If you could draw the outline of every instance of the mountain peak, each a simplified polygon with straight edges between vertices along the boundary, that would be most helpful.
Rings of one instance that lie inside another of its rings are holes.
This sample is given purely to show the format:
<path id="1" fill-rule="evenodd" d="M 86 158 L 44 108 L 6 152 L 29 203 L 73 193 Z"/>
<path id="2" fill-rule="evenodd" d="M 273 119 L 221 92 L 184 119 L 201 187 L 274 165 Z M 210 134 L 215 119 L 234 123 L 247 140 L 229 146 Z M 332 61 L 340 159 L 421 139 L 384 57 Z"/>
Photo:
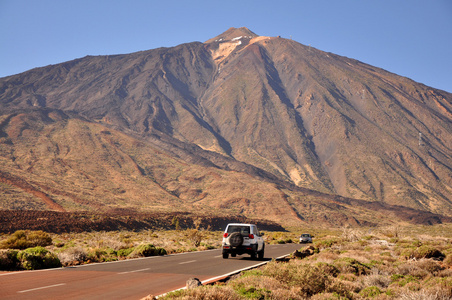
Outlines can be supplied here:
<path id="1" fill-rule="evenodd" d="M 232 27 L 226 31 L 219 35 L 205 42 L 207 43 L 211 43 L 217 41 L 222 41 L 231 40 L 235 38 L 242 37 L 247 37 L 254 38 L 259 36 L 247 28 L 245 27 L 236 28 Z"/>

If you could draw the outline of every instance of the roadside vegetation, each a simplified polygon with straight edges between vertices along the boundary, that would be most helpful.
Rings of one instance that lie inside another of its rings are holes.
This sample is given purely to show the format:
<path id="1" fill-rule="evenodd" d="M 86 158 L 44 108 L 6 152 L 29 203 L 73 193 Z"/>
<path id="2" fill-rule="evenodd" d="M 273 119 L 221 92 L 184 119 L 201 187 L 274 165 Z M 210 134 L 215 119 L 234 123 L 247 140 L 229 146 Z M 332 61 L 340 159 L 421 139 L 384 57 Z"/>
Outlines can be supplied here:
<path id="1" fill-rule="evenodd" d="M 367 229 L 344 228 L 340 229 L 306 229 L 293 228 L 286 232 L 265 232 L 266 244 L 280 244 L 298 242 L 298 238 L 301 233 L 308 232 L 314 235 L 314 243 L 300 246 L 300 251 L 285 261 L 272 261 L 260 268 L 244 272 L 223 283 L 174 292 L 167 295 L 162 299 L 370 299 L 452 299 L 452 224 L 431 226 L 397 226 Z M 196 228 L 184 229 L 177 225 L 177 230 L 158 230 L 95 232 L 52 234 L 41 231 L 17 231 L 12 234 L 0 234 L 0 269 L 9 271 L 26 270 L 60 267 L 149 256 L 215 249 L 221 246 L 222 232 Z"/>
<path id="2" fill-rule="evenodd" d="M 17 231 L 13 234 L 0 236 L 0 270 L 25 270 L 69 266 L 101 262 L 107 262 L 142 257 L 170 254 L 219 248 L 221 241 L 221 232 L 214 232 L 206 230 L 192 229 L 182 230 L 145 230 L 137 232 L 127 231 L 94 232 L 51 234 L 41 231 Z M 51 255 L 53 260 L 46 259 L 40 264 L 29 265 L 21 258 L 28 252 L 34 253 L 39 252 L 34 256 Z"/>
<path id="3" fill-rule="evenodd" d="M 260 268 L 244 272 L 224 283 L 177 291 L 166 295 L 163 299 L 404 299 L 408 300 L 433 299 L 441 300 L 452 299 L 452 225 L 440 225 L 430 227 L 418 226 L 402 227 L 396 226 L 370 230 L 345 228 L 340 230 L 316 232 L 313 245 L 300 245 L 300 250 L 289 259 L 281 262 L 273 261 Z"/>

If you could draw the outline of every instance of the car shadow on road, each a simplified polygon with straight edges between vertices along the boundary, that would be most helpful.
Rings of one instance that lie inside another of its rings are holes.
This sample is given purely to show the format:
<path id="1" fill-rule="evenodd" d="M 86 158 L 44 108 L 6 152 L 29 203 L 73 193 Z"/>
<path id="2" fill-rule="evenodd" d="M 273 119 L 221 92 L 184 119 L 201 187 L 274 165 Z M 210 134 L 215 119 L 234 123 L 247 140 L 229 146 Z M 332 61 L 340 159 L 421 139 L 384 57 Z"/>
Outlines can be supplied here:
<path id="1" fill-rule="evenodd" d="M 271 258 L 262 258 L 262 259 L 247 257 L 236 257 L 234 258 L 239 260 L 254 261 L 259 261 L 261 262 L 266 261 L 270 261 L 273 259 Z M 230 258 L 234 259 L 233 257 Z"/>

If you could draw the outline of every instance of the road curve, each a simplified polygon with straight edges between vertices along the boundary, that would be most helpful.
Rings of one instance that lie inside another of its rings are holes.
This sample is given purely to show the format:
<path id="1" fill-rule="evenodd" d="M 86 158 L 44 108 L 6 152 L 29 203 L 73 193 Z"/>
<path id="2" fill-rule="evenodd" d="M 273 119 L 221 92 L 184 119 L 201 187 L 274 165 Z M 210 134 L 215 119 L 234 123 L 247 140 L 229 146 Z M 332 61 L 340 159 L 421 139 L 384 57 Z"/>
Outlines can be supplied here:
<path id="1" fill-rule="evenodd" d="M 281 245 L 266 245 L 264 260 L 253 260 L 247 255 L 237 256 L 236 258 L 222 259 L 221 250 L 213 250 L 163 256 L 94 264 L 80 266 L 55 269 L 15 272 L 0 272 L 0 299 L 122 299 L 140 299 L 150 294 L 158 295 L 184 287 L 187 280 L 193 276 L 205 282 L 239 270 L 245 269 L 291 253 L 303 246 L 296 244 L 285 244 Z"/>

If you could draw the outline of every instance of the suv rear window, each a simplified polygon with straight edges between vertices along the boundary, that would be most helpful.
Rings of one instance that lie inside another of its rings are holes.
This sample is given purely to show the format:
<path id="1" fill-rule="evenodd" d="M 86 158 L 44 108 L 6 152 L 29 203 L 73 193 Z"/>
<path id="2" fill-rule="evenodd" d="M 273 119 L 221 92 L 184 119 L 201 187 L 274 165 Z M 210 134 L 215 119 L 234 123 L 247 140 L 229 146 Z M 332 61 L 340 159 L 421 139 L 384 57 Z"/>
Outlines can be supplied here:
<path id="1" fill-rule="evenodd" d="M 237 232 L 241 233 L 242 236 L 247 236 L 251 233 L 250 228 L 250 226 L 242 226 L 230 225 L 227 230 L 227 233 L 231 234 L 232 233 Z"/>

